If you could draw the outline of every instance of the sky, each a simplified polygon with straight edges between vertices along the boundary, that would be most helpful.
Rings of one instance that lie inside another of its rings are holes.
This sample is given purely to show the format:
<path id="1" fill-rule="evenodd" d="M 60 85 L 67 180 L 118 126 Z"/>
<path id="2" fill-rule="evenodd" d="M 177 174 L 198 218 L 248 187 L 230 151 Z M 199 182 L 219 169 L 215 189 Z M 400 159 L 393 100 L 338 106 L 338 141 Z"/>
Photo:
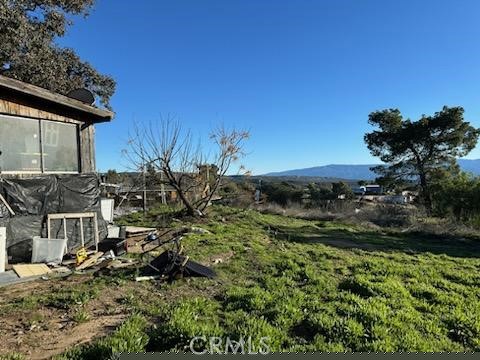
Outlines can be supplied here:
<path id="1" fill-rule="evenodd" d="M 330 164 L 362 164 L 379 163 L 370 154 L 363 141 L 364 134 L 372 129 L 367 122 L 369 112 L 389 108 L 399 108 L 404 116 L 413 119 L 439 111 L 444 105 L 465 107 L 465 119 L 480 128 L 480 2 L 476 0 L 400 0 L 157 0 L 98 0 L 87 18 L 77 18 L 65 37 L 59 40 L 60 45 L 74 48 L 80 56 L 102 72 L 114 77 L 118 89 L 110 102 L 116 114 L 112 123 L 99 124 L 96 129 L 97 167 L 99 171 L 115 168 L 122 171 L 128 165 L 122 154 L 134 122 L 155 122 L 169 114 L 177 117 L 182 126 L 207 142 L 210 131 L 220 124 L 250 131 L 251 137 L 246 146 L 247 155 L 241 162 L 255 174 Z M 469 154 L 468 158 L 480 158 L 480 146 Z"/>

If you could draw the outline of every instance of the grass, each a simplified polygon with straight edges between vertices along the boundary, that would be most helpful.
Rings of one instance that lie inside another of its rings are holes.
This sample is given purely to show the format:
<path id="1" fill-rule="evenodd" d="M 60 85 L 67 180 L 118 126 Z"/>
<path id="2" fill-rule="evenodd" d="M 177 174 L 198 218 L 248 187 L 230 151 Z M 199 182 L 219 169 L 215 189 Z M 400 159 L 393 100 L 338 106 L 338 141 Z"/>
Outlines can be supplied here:
<path id="1" fill-rule="evenodd" d="M 81 308 L 78 308 L 73 314 L 72 318 L 77 324 L 84 323 L 90 320 L 90 318 L 91 318 L 89 314 L 85 309 Z"/>
<path id="2" fill-rule="evenodd" d="M 11 352 L 11 353 L 0 355 L 0 360 L 24 360 L 25 358 L 22 354 L 14 352 Z"/>
<path id="3" fill-rule="evenodd" d="M 141 352 L 145 347 L 149 338 L 145 332 L 146 324 L 145 318 L 139 315 L 134 314 L 126 321 L 110 336 L 100 340 L 92 344 L 76 347 L 55 358 L 57 360 L 80 360 L 89 359 L 93 360 L 100 359 L 109 359 L 113 353 L 128 352 Z"/>
<path id="4" fill-rule="evenodd" d="M 61 287 L 61 289 L 39 294 L 33 294 L 26 297 L 22 297 L 17 300 L 2 306 L 1 309 L 4 314 L 12 313 L 16 311 L 25 310 L 33 310 L 41 306 L 51 307 L 64 310 L 68 310 L 76 307 L 85 305 L 90 301 L 96 298 L 105 287 L 107 283 L 108 279 L 104 277 L 102 278 L 93 278 L 83 283 L 77 283 L 73 286 L 69 286 L 68 283 Z"/>
<path id="5" fill-rule="evenodd" d="M 131 289 L 120 301 L 133 315 L 111 335 L 92 344 L 72 349 L 59 358 L 85 359 L 106 358 L 116 351 L 147 351 L 188 350 L 189 340 L 195 336 L 217 336 L 236 340 L 250 336 L 253 344 L 259 344 L 262 338 L 269 337 L 268 345 L 272 351 L 480 351 L 480 244 L 474 239 L 440 237 L 412 233 L 376 231 L 361 226 L 336 222 L 304 220 L 224 207 L 215 207 L 207 220 L 195 225 L 209 230 L 210 234 L 189 234 L 183 242 L 191 259 L 211 264 L 213 259 L 229 254 L 229 259 L 215 266 L 219 278 L 212 280 L 197 278 L 179 281 L 159 287 L 152 283 L 137 284 L 150 292 L 144 296 Z M 73 307 L 95 295 L 87 292 L 86 297 L 55 295 Z M 97 279 L 97 287 L 108 286 L 112 281 Z M 207 344 L 196 342 L 199 351 Z"/>

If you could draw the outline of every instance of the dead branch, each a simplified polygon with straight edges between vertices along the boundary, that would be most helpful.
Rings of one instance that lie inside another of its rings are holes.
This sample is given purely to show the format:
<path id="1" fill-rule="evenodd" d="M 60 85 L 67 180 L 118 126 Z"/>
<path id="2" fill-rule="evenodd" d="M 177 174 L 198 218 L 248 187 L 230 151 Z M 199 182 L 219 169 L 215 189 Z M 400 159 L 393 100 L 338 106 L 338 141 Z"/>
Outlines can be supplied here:
<path id="1" fill-rule="evenodd" d="M 155 123 L 143 124 L 135 123 L 129 137 L 127 149 L 123 152 L 129 164 L 138 171 L 145 172 L 148 166 L 163 174 L 168 184 L 173 187 L 185 208 L 186 214 L 194 216 L 203 216 L 205 210 L 222 184 L 222 181 L 235 162 L 245 155 L 244 145 L 249 136 L 248 131 L 228 130 L 223 126 L 214 130 L 211 134 L 210 139 L 216 147 L 213 156 L 206 156 L 201 145 L 200 141 L 195 141 L 190 131 L 184 131 L 178 121 L 169 116 Z M 205 179 L 202 173 L 205 169 L 207 174 Z"/>

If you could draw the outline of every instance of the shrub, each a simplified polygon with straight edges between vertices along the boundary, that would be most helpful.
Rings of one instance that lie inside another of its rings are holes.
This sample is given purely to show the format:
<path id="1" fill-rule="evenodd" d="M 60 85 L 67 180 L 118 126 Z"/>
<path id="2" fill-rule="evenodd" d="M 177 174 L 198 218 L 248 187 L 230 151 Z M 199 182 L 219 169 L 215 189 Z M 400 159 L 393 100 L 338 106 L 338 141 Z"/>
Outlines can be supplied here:
<path id="1" fill-rule="evenodd" d="M 443 179 L 435 184 L 433 194 L 433 199 L 434 209 L 436 214 L 443 217 L 452 216 L 457 220 L 468 222 L 472 221 L 476 225 L 480 216 L 480 178 L 464 173 L 460 173 L 459 175 L 450 177 Z"/>

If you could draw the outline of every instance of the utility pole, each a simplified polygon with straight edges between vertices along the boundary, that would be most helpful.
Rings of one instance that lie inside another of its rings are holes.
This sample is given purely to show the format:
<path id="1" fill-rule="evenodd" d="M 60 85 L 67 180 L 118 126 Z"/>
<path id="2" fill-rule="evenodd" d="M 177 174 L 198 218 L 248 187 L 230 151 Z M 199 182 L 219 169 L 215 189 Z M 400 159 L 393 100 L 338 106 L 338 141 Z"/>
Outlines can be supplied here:
<path id="1" fill-rule="evenodd" d="M 261 197 L 261 191 L 262 181 L 263 180 L 259 179 L 259 184 L 255 192 L 255 203 L 258 204 L 260 203 Z"/>
<path id="2" fill-rule="evenodd" d="M 145 215 L 147 211 L 147 200 L 146 181 L 146 174 L 145 163 L 143 162 L 142 170 L 143 186 L 143 211 Z"/>
<path id="3" fill-rule="evenodd" d="M 161 171 L 161 200 L 163 205 L 167 204 L 166 197 L 164 181 L 164 173 L 162 169 Z"/>

